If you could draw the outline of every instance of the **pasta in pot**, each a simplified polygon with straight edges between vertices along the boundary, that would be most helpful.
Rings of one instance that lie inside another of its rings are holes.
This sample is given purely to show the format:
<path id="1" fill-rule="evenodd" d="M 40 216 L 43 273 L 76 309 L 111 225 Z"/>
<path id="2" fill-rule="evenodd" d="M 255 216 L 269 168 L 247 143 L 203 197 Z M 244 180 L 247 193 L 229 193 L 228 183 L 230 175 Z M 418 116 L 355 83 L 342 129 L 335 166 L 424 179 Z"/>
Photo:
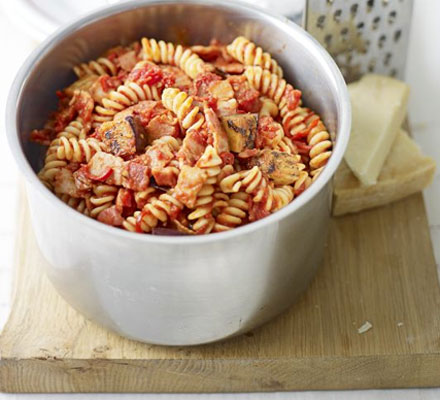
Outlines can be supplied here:
<path id="1" fill-rule="evenodd" d="M 145 38 L 126 47 L 115 47 L 96 59 L 73 67 L 79 80 L 58 93 L 59 106 L 43 128 L 31 131 L 31 139 L 48 147 L 43 166 L 38 175 L 43 184 L 69 206 L 86 216 L 107 224 L 135 233 L 162 234 L 169 232 L 184 234 L 204 234 L 227 231 L 263 218 L 288 205 L 316 180 L 331 156 L 333 144 L 329 133 L 319 116 L 312 110 L 302 105 L 301 92 L 284 79 L 282 69 L 271 55 L 242 35 L 226 46 L 215 40 L 209 45 L 188 47 L 151 38 Z"/>

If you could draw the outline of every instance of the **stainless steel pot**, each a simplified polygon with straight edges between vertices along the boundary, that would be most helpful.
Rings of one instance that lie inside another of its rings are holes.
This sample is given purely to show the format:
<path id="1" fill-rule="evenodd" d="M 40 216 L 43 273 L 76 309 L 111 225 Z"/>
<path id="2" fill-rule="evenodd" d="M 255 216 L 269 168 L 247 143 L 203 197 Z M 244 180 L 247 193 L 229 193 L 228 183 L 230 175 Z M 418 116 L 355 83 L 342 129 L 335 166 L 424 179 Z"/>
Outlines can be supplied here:
<path id="1" fill-rule="evenodd" d="M 48 262 L 48 275 L 60 294 L 74 307 L 91 319 L 125 336 L 152 343 L 171 345 L 193 345 L 215 341 L 245 332 L 267 321 L 287 308 L 305 288 L 321 262 L 330 214 L 332 188 L 331 179 L 341 160 L 348 141 L 350 126 L 350 107 L 345 84 L 337 67 L 325 50 L 302 29 L 285 19 L 248 5 L 220 0 L 166 1 L 139 0 L 116 5 L 85 16 L 51 36 L 29 57 L 19 72 L 10 92 L 7 110 L 7 131 L 12 151 L 26 179 L 33 226 L 40 250 Z M 42 126 L 49 113 L 56 105 L 55 91 L 73 81 L 72 66 L 81 61 L 95 58 L 106 49 L 121 42 L 127 43 L 145 36 L 190 43 L 207 43 L 212 37 L 227 42 L 241 33 L 273 53 L 282 66 L 287 79 L 302 90 L 305 102 L 320 113 L 335 139 L 334 152 L 323 173 L 311 187 L 284 209 L 262 220 L 228 232 L 195 237 L 163 237 L 135 234 L 104 225 L 84 216 L 65 205 L 39 182 L 35 173 L 42 165 L 42 148 L 28 141 L 30 129 Z"/>

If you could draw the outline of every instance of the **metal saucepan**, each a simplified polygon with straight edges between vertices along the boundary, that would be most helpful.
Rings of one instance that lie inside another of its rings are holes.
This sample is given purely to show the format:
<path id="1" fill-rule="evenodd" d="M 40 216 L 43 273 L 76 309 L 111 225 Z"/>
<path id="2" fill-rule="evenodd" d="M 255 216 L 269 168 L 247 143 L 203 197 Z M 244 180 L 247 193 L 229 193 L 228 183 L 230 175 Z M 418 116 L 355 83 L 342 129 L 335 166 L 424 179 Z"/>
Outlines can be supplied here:
<path id="1" fill-rule="evenodd" d="M 344 81 L 336 65 L 324 49 L 302 29 L 289 21 L 252 6 L 220 0 L 182 1 L 158 1 L 138 0 L 115 5 L 85 16 L 49 37 L 26 61 L 20 70 L 11 89 L 7 109 L 7 131 L 11 149 L 26 181 L 33 226 L 40 250 L 48 263 L 48 275 L 58 291 L 70 304 L 91 319 L 125 336 L 151 343 L 171 345 L 193 345 L 215 341 L 245 332 L 267 321 L 289 307 L 307 285 L 322 260 L 330 214 L 332 190 L 331 179 L 341 161 L 348 141 L 351 121 L 349 100 Z M 321 114 L 335 141 L 334 152 L 322 174 L 312 186 L 285 208 L 266 218 L 228 232 L 194 237 L 172 237 L 135 234 L 99 223 L 70 208 L 41 184 L 35 173 L 41 166 L 44 150 L 29 141 L 29 133 L 33 128 L 42 127 L 50 111 L 56 107 L 55 91 L 68 85 L 74 80 L 72 66 L 82 61 L 96 58 L 100 53 L 121 42 L 127 44 L 144 36 L 192 44 L 207 44 L 212 37 L 228 43 L 237 35 L 245 35 L 271 53 L 282 65 L 287 80 L 302 90 L 305 103 Z"/>

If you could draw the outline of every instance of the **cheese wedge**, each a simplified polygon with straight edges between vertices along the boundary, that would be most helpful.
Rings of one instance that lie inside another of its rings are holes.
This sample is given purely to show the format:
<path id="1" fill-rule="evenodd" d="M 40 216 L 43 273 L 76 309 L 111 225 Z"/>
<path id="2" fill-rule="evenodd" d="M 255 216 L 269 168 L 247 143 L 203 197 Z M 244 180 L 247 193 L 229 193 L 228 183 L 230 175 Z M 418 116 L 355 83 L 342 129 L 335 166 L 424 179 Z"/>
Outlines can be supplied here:
<path id="1" fill-rule="evenodd" d="M 345 156 L 345 160 L 353 172 L 364 185 L 371 185 L 375 183 L 405 116 L 409 92 L 409 87 L 403 82 L 389 77 L 372 74 L 367 74 L 359 81 L 348 86 L 352 107 L 352 125 L 351 136 Z"/>
<path id="2" fill-rule="evenodd" d="M 432 181 L 435 170 L 435 161 L 429 157 L 422 155 L 420 150 L 413 140 L 411 140 L 405 131 L 401 130 L 393 144 L 391 150 L 375 185 L 365 186 L 356 178 L 346 163 L 342 162 L 334 177 L 333 215 L 337 216 L 383 205 L 403 198 L 420 191 Z"/>

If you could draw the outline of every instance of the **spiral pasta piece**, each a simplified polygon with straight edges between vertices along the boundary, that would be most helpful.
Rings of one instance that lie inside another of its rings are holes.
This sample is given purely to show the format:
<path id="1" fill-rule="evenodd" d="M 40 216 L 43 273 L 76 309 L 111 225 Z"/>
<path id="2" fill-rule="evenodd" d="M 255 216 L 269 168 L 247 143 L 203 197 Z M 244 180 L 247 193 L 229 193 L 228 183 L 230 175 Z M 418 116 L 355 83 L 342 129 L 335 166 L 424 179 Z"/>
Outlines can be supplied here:
<path id="1" fill-rule="evenodd" d="M 235 59 L 247 66 L 258 66 L 271 72 L 281 78 L 283 77 L 283 72 L 281 68 L 268 52 L 264 52 L 261 47 L 257 46 L 248 39 L 242 36 L 238 36 L 233 42 L 226 47 L 228 53 Z"/>
<path id="2" fill-rule="evenodd" d="M 94 154 L 102 150 L 103 143 L 94 138 L 80 139 L 72 138 L 68 139 L 65 137 L 61 137 L 53 141 L 58 143 L 56 154 L 57 160 L 66 160 L 76 162 L 88 162 Z"/>
<path id="3" fill-rule="evenodd" d="M 67 166 L 67 162 L 63 159 L 58 158 L 58 149 L 62 140 L 66 140 L 72 138 L 79 139 L 83 139 L 85 136 L 84 126 L 81 119 L 77 119 L 72 121 L 65 127 L 63 131 L 58 133 L 56 138 L 51 142 L 45 156 L 44 164 L 43 168 L 39 171 L 38 176 L 45 186 L 52 189 L 52 184 L 56 174 L 58 173 L 59 169 Z"/>
<path id="4" fill-rule="evenodd" d="M 80 78 L 81 78 L 87 75 L 91 75 L 95 74 L 100 75 L 109 75 L 113 76 L 117 74 L 117 68 L 115 64 L 106 57 L 101 57 L 96 60 L 93 60 L 87 63 L 82 63 L 77 65 L 73 67 L 74 73 Z"/>
<path id="5" fill-rule="evenodd" d="M 284 186 L 276 188 L 273 189 L 273 205 L 271 211 L 276 211 L 284 207 L 292 201 L 294 197 L 294 189 L 289 185 L 284 185 Z"/>
<path id="6" fill-rule="evenodd" d="M 220 183 L 221 190 L 226 193 L 237 193 L 242 187 L 245 192 L 250 194 L 253 196 L 252 201 L 257 202 L 266 201 L 265 208 L 268 212 L 272 208 L 273 198 L 272 188 L 269 185 L 258 166 L 256 166 L 249 170 L 244 170 L 231 175 L 223 179 Z"/>
<path id="7" fill-rule="evenodd" d="M 120 85 L 117 89 L 112 91 L 102 99 L 102 106 L 96 104 L 93 117 L 94 127 L 98 126 L 104 122 L 111 121 L 117 113 L 128 107 L 138 103 L 144 100 L 160 100 L 159 88 L 155 85 L 139 85 L 138 83 L 130 81 L 125 83 L 124 85 Z"/>
<path id="8" fill-rule="evenodd" d="M 299 174 L 298 178 L 295 182 L 293 187 L 294 191 L 294 192 L 301 191 L 306 189 L 310 186 L 312 182 L 312 178 L 310 178 L 309 173 L 306 171 L 301 171 Z"/>
<path id="9" fill-rule="evenodd" d="M 83 198 L 76 198 L 72 197 L 67 194 L 57 194 L 57 198 L 58 197 L 65 203 L 72 208 L 81 213 L 87 216 L 91 216 L 89 210 L 87 206 L 87 199 Z"/>
<path id="10" fill-rule="evenodd" d="M 287 85 L 288 85 L 286 81 L 275 74 L 273 74 L 269 71 L 258 66 L 250 66 L 246 68 L 244 73 L 248 81 L 255 89 L 260 91 L 264 95 L 275 101 L 276 105 L 279 106 L 283 96 L 285 93 Z"/>
<path id="11" fill-rule="evenodd" d="M 150 232 L 157 226 L 159 222 L 166 224 L 168 220 L 173 213 L 173 208 L 179 210 L 183 209 L 184 205 L 169 193 L 164 193 L 157 198 L 155 197 L 150 198 L 146 205 L 143 207 L 142 211 L 136 211 L 132 216 L 127 218 L 122 224 L 123 228 L 129 231 L 136 231 L 139 229 L 146 233 Z"/>
<path id="12" fill-rule="evenodd" d="M 330 136 L 325 127 L 323 123 L 320 120 L 317 125 L 311 129 L 308 135 L 307 140 L 308 145 L 311 146 L 309 153 L 310 160 L 309 164 L 312 171 L 321 168 L 326 164 L 332 153 L 332 142 Z"/>
<path id="13" fill-rule="evenodd" d="M 183 129 L 188 130 L 197 129 L 201 127 L 205 120 L 204 115 L 200 111 L 198 106 L 193 105 L 194 98 L 186 93 L 175 88 L 165 88 L 162 94 L 162 101 L 164 106 L 169 110 L 175 113 Z"/>
<path id="14" fill-rule="evenodd" d="M 58 133 L 56 138 L 59 138 L 64 137 L 68 139 L 72 138 L 81 139 L 85 139 L 86 137 L 86 133 L 84 125 L 81 119 L 79 118 L 73 121 L 72 121 L 65 127 L 63 131 Z"/>
<path id="15" fill-rule="evenodd" d="M 282 121 L 284 127 L 290 136 L 294 137 L 299 134 L 303 132 L 307 129 L 309 124 L 312 122 L 314 114 L 310 109 L 302 107 L 297 107 L 293 110 L 291 110 L 284 115 Z"/>
<path id="16" fill-rule="evenodd" d="M 197 54 L 192 52 L 189 48 L 185 49 L 180 45 L 175 46 L 173 43 L 159 40 L 143 38 L 141 41 L 144 56 L 146 60 L 150 60 L 158 63 L 174 65 L 182 69 L 187 75 L 193 79 L 195 79 L 199 72 L 203 72 L 205 68 L 205 63 Z"/>
<path id="17" fill-rule="evenodd" d="M 297 150 L 296 147 L 290 138 L 286 136 L 284 136 L 274 147 L 274 149 L 285 153 L 292 154 L 297 154 Z"/>
<path id="18" fill-rule="evenodd" d="M 215 189 L 214 186 L 221 171 L 221 167 L 223 163 L 216 151 L 210 144 L 206 148 L 204 153 L 198 161 L 197 160 L 196 166 L 207 172 L 207 177 L 208 177 L 198 194 L 195 205 L 195 208 L 188 216 L 189 221 L 196 220 L 193 224 L 193 229 L 196 231 L 202 231 L 205 233 L 212 230 L 215 222 L 211 215 L 214 205 L 216 200 L 214 196 Z"/>
<path id="19" fill-rule="evenodd" d="M 90 201 L 92 208 L 90 211 L 90 216 L 95 218 L 104 210 L 112 206 L 116 197 L 118 190 L 116 186 L 102 184 L 96 185 L 93 189 L 93 194 L 90 198 Z"/>
<path id="20" fill-rule="evenodd" d="M 246 218 L 248 213 L 249 207 L 249 201 L 251 197 L 248 193 L 244 192 L 239 192 L 237 193 L 233 193 L 227 202 L 226 206 L 221 209 L 220 213 L 216 216 L 215 224 L 213 230 L 216 232 L 221 232 L 231 230 L 237 226 L 241 225 Z"/>

